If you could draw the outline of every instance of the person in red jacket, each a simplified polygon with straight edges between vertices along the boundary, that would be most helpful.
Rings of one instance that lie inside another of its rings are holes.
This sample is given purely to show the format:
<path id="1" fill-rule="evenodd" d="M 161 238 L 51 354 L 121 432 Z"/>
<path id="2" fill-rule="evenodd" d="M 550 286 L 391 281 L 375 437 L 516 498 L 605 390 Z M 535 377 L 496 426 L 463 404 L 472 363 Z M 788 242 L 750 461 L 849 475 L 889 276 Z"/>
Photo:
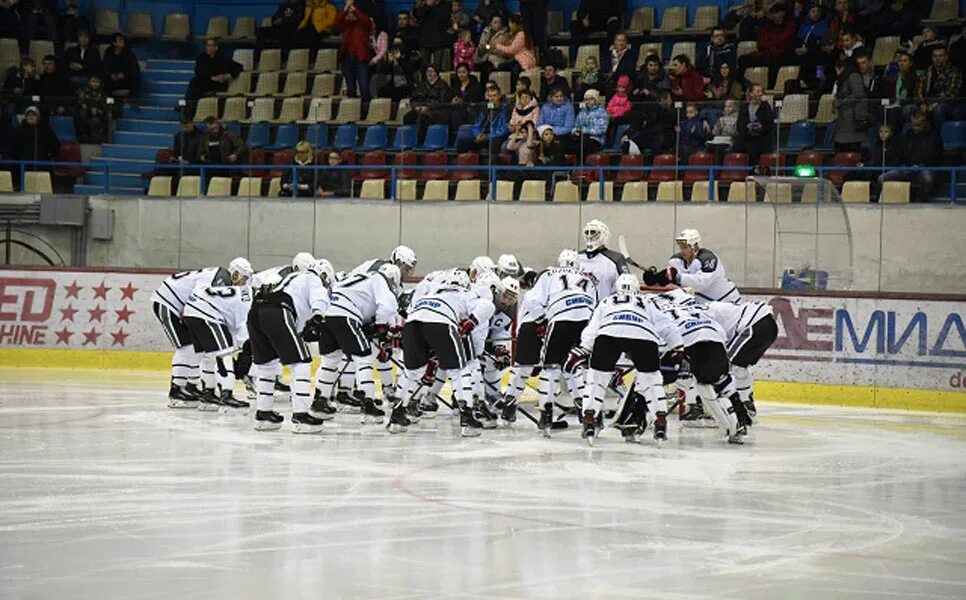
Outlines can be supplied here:
<path id="1" fill-rule="evenodd" d="M 373 22 L 367 14 L 354 5 L 354 0 L 347 0 L 343 9 L 338 12 L 334 26 L 341 31 L 341 45 L 340 49 L 342 72 L 346 84 L 348 97 L 356 97 L 357 84 L 362 100 L 367 103 L 371 98 L 369 85 L 370 77 L 368 65 L 370 57 L 370 47 L 369 40 L 373 27 Z"/>
<path id="2" fill-rule="evenodd" d="M 690 59 L 687 55 L 681 54 L 673 58 L 670 64 L 671 78 L 671 92 L 674 99 L 689 102 L 699 102 L 704 100 L 704 81 L 692 64 Z"/>
<path id="3" fill-rule="evenodd" d="M 790 64 L 794 61 L 787 61 L 796 38 L 797 26 L 794 20 L 787 14 L 788 9 L 780 3 L 775 3 L 768 12 L 768 21 L 759 27 L 757 35 L 757 48 L 755 52 L 747 54 L 741 57 L 738 62 L 739 67 L 738 74 L 740 80 L 744 81 L 745 70 L 752 67 L 769 66 L 769 89 L 773 86 L 779 68 L 787 62 Z"/>

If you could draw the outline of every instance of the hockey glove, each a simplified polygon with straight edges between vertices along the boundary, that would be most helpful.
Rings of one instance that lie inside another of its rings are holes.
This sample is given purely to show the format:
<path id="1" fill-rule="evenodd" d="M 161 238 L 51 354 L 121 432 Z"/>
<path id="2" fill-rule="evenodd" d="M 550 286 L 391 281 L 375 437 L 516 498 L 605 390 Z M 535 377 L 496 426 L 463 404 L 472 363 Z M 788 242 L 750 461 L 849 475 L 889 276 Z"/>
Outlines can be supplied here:
<path id="1" fill-rule="evenodd" d="M 385 324 L 375 324 L 374 338 L 382 345 L 386 345 L 385 344 L 388 340 L 390 331 L 390 327 Z"/>
<path id="2" fill-rule="evenodd" d="M 651 266 L 642 273 L 642 278 L 644 285 L 650 286 L 654 286 L 658 285 L 658 274 L 656 266 Z"/>
<path id="3" fill-rule="evenodd" d="M 587 363 L 591 355 L 591 351 L 579 346 L 575 346 L 570 352 L 565 362 L 563 371 L 568 374 L 572 374 L 579 368 L 586 363 Z"/>
<path id="4" fill-rule="evenodd" d="M 478 324 L 478 322 L 474 316 L 470 314 L 470 317 L 462 320 L 459 325 L 459 332 L 460 336 L 464 337 L 470 334 L 475 328 Z"/>
<path id="5" fill-rule="evenodd" d="M 503 371 L 509 367 L 511 362 L 511 356 L 509 350 L 502 346 L 495 346 L 491 353 L 494 368 L 499 371 Z"/>
<path id="6" fill-rule="evenodd" d="M 546 320 L 541 320 L 536 323 L 535 332 L 538 337 L 543 338 L 546 336 L 548 327 Z"/>
<path id="7" fill-rule="evenodd" d="M 307 321 L 301 333 L 303 340 L 307 342 L 316 342 L 320 341 L 324 322 L 324 316 L 317 314 L 315 314 Z"/>
<path id="8" fill-rule="evenodd" d="M 392 355 L 392 348 L 391 344 L 380 346 L 377 355 L 376 360 L 381 363 L 385 363 L 389 362 Z"/>
<path id="9" fill-rule="evenodd" d="M 429 359 L 426 366 L 424 373 L 420 381 L 423 386 L 428 387 L 432 386 L 435 382 L 435 374 L 439 363 L 434 359 Z"/>

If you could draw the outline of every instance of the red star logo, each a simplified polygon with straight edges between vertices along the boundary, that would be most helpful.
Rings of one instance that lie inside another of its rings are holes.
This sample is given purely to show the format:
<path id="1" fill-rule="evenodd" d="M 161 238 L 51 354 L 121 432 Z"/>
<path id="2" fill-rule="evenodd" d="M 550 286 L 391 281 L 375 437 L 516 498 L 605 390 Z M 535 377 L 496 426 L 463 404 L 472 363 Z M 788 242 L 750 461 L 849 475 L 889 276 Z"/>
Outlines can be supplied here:
<path id="1" fill-rule="evenodd" d="M 89 322 L 97 321 L 102 323 L 102 317 L 107 311 L 99 306 L 101 305 L 96 305 L 94 309 L 89 309 L 88 311 L 90 316 L 89 318 Z"/>
<path id="2" fill-rule="evenodd" d="M 96 345 L 97 339 L 101 334 L 92 327 L 89 332 L 83 332 L 84 339 L 83 345 Z"/>
<path id="3" fill-rule="evenodd" d="M 64 286 L 67 292 L 66 298 L 75 298 L 79 299 L 79 291 L 83 288 L 77 284 L 76 280 L 70 285 Z"/>
<path id="4" fill-rule="evenodd" d="M 113 338 L 112 346 L 116 346 L 119 345 L 123 347 L 125 344 L 125 339 L 131 335 L 124 332 L 123 328 L 121 328 L 116 332 L 110 334 Z"/>
<path id="5" fill-rule="evenodd" d="M 121 310 L 115 310 L 117 317 L 117 322 L 129 322 L 130 315 L 134 314 L 135 311 L 129 310 L 125 304 Z"/>
<path id="6" fill-rule="evenodd" d="M 107 300 L 106 295 L 110 289 L 103 280 L 102 283 L 98 286 L 93 287 L 94 293 L 94 299 L 103 298 L 101 299 Z"/>
<path id="7" fill-rule="evenodd" d="M 69 343 L 70 338 L 73 334 L 66 326 L 60 331 L 54 333 L 57 337 L 57 344 L 64 343 L 65 345 Z"/>
<path id="8" fill-rule="evenodd" d="M 74 317 L 78 310 L 73 307 L 71 302 L 66 309 L 59 309 L 62 313 L 62 321 L 74 321 Z"/>
<path id="9" fill-rule="evenodd" d="M 125 287 L 119 288 L 122 294 L 121 300 L 129 299 L 129 300 L 133 301 L 135 292 L 137 292 L 139 288 L 134 287 L 130 281 Z"/>

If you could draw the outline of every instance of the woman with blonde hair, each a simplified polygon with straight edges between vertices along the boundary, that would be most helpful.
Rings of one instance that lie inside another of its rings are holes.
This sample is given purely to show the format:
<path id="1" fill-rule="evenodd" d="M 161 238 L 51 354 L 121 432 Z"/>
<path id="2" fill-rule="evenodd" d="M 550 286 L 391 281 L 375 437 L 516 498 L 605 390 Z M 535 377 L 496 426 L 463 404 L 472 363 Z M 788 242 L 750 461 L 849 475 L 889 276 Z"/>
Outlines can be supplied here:
<path id="1" fill-rule="evenodd" d="M 296 145 L 293 160 L 294 169 L 286 168 L 283 173 L 281 188 L 282 196 L 292 196 L 294 190 L 297 197 L 315 197 L 318 184 L 318 169 L 301 167 L 314 167 L 314 152 L 311 144 L 303 140 Z"/>

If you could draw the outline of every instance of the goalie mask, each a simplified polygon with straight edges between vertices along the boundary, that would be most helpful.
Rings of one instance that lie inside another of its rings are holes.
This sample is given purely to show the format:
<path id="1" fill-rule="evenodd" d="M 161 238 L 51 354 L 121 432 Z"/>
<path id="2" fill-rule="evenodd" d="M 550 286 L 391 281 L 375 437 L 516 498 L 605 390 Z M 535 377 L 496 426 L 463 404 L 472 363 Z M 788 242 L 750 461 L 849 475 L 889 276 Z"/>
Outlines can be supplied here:
<path id="1" fill-rule="evenodd" d="M 582 231 L 585 247 L 588 252 L 594 252 L 606 246 L 610 235 L 609 229 L 606 224 L 596 219 L 587 223 Z"/>

